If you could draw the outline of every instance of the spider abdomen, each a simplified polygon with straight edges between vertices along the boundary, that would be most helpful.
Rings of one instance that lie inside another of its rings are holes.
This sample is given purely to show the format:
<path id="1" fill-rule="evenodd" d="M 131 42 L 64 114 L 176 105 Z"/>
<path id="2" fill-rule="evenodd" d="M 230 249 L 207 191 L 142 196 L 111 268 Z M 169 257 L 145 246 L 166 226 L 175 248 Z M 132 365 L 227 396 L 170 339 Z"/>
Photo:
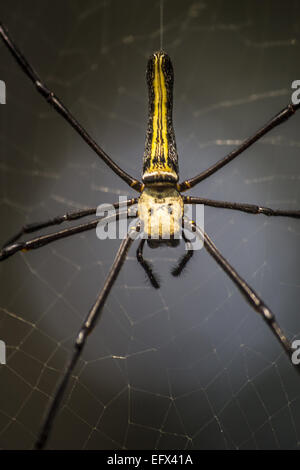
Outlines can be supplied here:
<path id="1" fill-rule="evenodd" d="M 163 52 L 159 52 L 152 55 L 148 61 L 147 70 L 147 81 L 149 93 L 149 113 L 148 128 L 146 136 L 143 169 L 143 182 L 147 184 L 160 183 L 176 183 L 178 180 L 178 158 L 172 118 L 173 98 L 173 87 L 174 77 L 172 64 L 168 55 Z"/>

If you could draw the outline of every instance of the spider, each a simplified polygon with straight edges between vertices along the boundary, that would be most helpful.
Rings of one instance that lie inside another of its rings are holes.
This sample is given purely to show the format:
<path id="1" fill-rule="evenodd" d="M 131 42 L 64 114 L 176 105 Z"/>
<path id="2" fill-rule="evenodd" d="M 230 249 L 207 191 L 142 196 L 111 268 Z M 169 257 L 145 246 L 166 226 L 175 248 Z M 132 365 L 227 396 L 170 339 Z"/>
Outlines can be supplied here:
<path id="1" fill-rule="evenodd" d="M 277 322 L 274 315 L 260 297 L 236 271 L 224 257 L 204 230 L 193 221 L 186 218 L 184 212 L 184 204 L 197 204 L 246 212 L 252 214 L 262 214 L 266 216 L 278 216 L 300 218 L 300 211 L 278 210 L 249 204 L 220 201 L 181 195 L 225 166 L 272 129 L 287 120 L 300 108 L 300 104 L 289 104 L 256 132 L 228 154 L 206 170 L 190 179 L 179 183 L 178 157 L 172 119 L 174 74 L 171 60 L 167 54 L 161 50 L 153 54 L 148 60 L 146 77 L 149 95 L 149 114 L 143 163 L 142 182 L 132 177 L 117 165 L 90 136 L 61 101 L 44 83 L 14 42 L 5 26 L 0 23 L 0 36 L 16 61 L 44 99 L 63 117 L 95 152 L 119 177 L 140 194 L 138 198 L 129 199 L 123 203 L 114 203 L 117 219 L 125 215 L 136 219 L 121 244 L 103 286 L 80 329 L 74 345 L 74 349 L 47 413 L 35 445 L 35 449 L 43 449 L 46 444 L 71 375 L 82 353 L 88 338 L 100 317 L 107 298 L 125 261 L 129 249 L 138 233 L 144 233 L 137 250 L 137 260 L 145 271 L 153 287 L 159 289 L 159 282 L 149 262 L 143 258 L 143 250 L 146 242 L 152 249 L 164 244 L 173 247 L 178 246 L 179 242 L 177 235 L 181 234 L 186 246 L 186 254 L 182 256 L 171 273 L 175 276 L 179 276 L 192 256 L 193 250 L 183 231 L 183 226 L 199 238 L 208 252 L 231 279 L 253 309 L 260 314 L 287 354 L 291 358 L 293 351 L 291 344 Z M 0 262 L 20 251 L 25 252 L 42 247 L 57 240 L 96 228 L 99 219 L 24 241 L 19 241 L 22 235 L 35 232 L 41 229 L 96 214 L 96 208 L 68 213 L 48 220 L 23 226 L 19 232 L 4 244 L 0 252 Z M 137 216 L 130 213 L 130 207 L 137 203 Z M 116 218 L 108 216 L 102 218 L 107 224 Z M 171 229 L 166 238 L 166 225 Z M 298 372 L 300 368 L 294 365 Z"/>

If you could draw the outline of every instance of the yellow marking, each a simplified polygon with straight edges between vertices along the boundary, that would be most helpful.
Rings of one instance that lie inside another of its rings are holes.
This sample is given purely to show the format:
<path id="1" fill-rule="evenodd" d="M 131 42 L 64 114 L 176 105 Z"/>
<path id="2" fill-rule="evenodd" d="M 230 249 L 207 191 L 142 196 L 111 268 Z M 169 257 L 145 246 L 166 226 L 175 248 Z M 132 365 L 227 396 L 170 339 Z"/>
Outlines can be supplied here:
<path id="1" fill-rule="evenodd" d="M 184 182 L 177 184 L 177 189 L 179 192 L 183 192 L 191 188 L 192 187 L 190 183 L 188 181 L 184 181 Z"/>
<path id="2" fill-rule="evenodd" d="M 164 192 L 158 191 L 153 187 L 146 188 L 140 197 L 138 203 L 138 216 L 140 219 L 142 224 L 142 228 L 147 237 L 148 238 L 167 239 L 181 232 L 183 212 L 183 199 L 173 186 L 165 187 Z"/>
<path id="3" fill-rule="evenodd" d="M 144 188 L 144 184 L 142 184 L 137 180 L 133 181 L 130 185 L 130 187 L 131 187 L 135 189 L 139 192 L 142 192 Z"/>
<path id="4" fill-rule="evenodd" d="M 168 172 L 174 174 L 174 170 L 170 168 L 167 162 L 168 156 L 167 122 L 167 92 L 164 75 L 162 69 L 163 55 L 155 55 L 153 88 L 154 90 L 154 102 L 153 125 L 153 132 L 151 146 L 151 151 L 150 166 L 147 172 L 148 173 L 159 171 Z M 165 158 L 165 164 L 161 163 L 153 163 L 154 158 L 158 156 L 164 156 Z"/>
<path id="5" fill-rule="evenodd" d="M 25 253 L 28 252 L 28 249 L 24 248 L 21 250 L 21 251 Z"/>

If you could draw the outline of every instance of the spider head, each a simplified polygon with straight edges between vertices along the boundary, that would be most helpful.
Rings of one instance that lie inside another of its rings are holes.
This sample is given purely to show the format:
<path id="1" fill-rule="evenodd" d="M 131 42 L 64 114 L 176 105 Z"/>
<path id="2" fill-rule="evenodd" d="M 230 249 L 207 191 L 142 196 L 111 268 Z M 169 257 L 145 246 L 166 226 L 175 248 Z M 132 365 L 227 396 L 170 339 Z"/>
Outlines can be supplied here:
<path id="1" fill-rule="evenodd" d="M 138 215 L 142 224 L 142 229 L 148 240 L 148 244 L 153 248 L 162 243 L 173 246 L 176 246 L 180 237 L 182 228 L 183 206 L 182 198 L 178 191 L 172 185 L 166 186 L 155 185 L 151 186 L 146 186 L 139 199 L 138 204 Z"/>

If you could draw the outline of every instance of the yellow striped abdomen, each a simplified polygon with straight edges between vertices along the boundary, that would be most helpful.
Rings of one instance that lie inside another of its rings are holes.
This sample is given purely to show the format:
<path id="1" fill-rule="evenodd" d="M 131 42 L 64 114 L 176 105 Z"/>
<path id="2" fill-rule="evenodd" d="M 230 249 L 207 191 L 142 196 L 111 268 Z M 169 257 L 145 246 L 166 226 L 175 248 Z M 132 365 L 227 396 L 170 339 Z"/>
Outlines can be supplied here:
<path id="1" fill-rule="evenodd" d="M 178 157 L 176 147 L 175 137 L 172 120 L 173 94 L 173 84 L 174 80 L 172 63 L 168 55 L 162 52 L 159 52 L 152 55 L 148 61 L 147 72 L 147 81 L 149 93 L 149 113 L 148 128 L 146 138 L 143 169 L 143 181 L 145 184 L 162 183 L 171 183 L 175 184 L 178 180 Z"/>

